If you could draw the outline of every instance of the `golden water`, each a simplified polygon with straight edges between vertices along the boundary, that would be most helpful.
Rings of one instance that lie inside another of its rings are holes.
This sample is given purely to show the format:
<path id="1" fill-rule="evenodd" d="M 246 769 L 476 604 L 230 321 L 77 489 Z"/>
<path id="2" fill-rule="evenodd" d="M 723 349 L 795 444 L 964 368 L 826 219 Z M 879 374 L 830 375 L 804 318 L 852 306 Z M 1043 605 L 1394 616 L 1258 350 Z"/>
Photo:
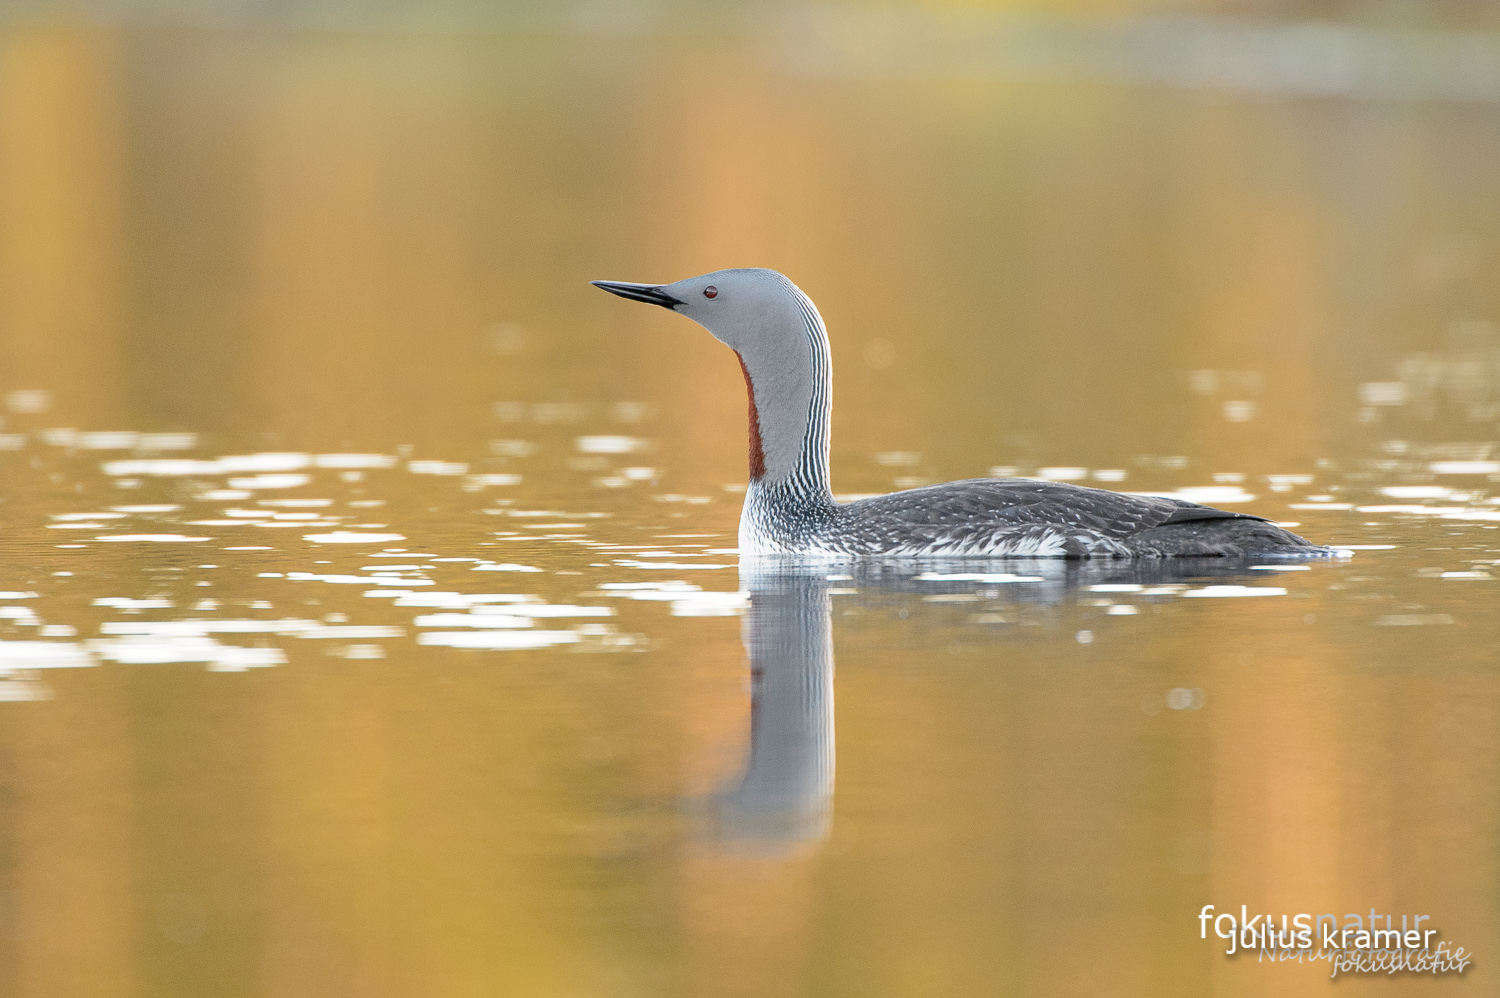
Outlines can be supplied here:
<path id="1" fill-rule="evenodd" d="M 0 33 L 0 843 L 0 991 L 11 996 L 1322 994 L 1328 966 L 1258 965 L 1199 938 L 1198 910 L 1418 913 L 1476 956 L 1470 988 L 1494 976 L 1500 623 L 1500 284 L 1500 133 L 1489 105 L 1300 99 L 1097 85 L 808 77 L 744 40 L 15 30 Z M 871 571 L 741 579 L 733 549 L 744 463 L 744 387 L 728 353 L 683 319 L 597 293 L 588 278 L 662 282 L 738 264 L 777 267 L 810 292 L 830 325 L 835 361 L 834 486 L 843 495 L 1011 471 L 1193 497 L 1293 523 L 1312 540 L 1360 548 L 1340 563 L 1159 572 L 1041 565 Z M 1354 991 L 1427 987 L 1411 976 L 1341 981 Z"/>

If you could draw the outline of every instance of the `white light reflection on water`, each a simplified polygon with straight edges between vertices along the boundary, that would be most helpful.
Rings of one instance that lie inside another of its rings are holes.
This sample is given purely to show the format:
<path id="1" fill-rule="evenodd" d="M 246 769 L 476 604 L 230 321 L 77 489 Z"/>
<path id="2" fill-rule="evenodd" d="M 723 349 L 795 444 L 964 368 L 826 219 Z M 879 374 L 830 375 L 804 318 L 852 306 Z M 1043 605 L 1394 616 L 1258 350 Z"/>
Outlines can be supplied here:
<path id="1" fill-rule="evenodd" d="M 304 535 L 302 539 L 319 544 L 374 544 L 405 540 L 405 535 L 390 533 L 371 533 L 352 531 L 333 531 L 335 532 Z"/>
<path id="2" fill-rule="evenodd" d="M 529 650 L 579 643 L 583 636 L 574 631 L 486 631 L 439 632 L 425 632 L 417 638 L 419 645 L 488 650 Z"/>
<path id="3" fill-rule="evenodd" d="M 52 668 L 82 668 L 97 665 L 97 661 L 83 648 L 76 644 L 42 641 L 18 641 L 0 640 L 0 674 L 21 670 Z"/>
<path id="4" fill-rule="evenodd" d="M 654 583 L 602 583 L 600 593 L 607 596 L 618 596 L 640 601 L 664 601 L 670 603 L 670 612 L 675 616 L 736 616 L 750 606 L 749 594 L 742 591 L 705 591 L 699 586 L 683 581 Z"/>
<path id="5" fill-rule="evenodd" d="M 412 623 L 419 627 L 515 628 L 524 628 L 532 626 L 532 617 L 504 613 L 437 613 L 417 616 Z"/>
<path id="6" fill-rule="evenodd" d="M 575 444 L 580 453 L 591 454 L 624 454 L 633 453 L 646 449 L 647 441 L 637 438 L 619 435 L 594 435 L 577 437 Z"/>
<path id="7" fill-rule="evenodd" d="M 406 633 L 404 628 L 385 625 L 354 625 L 328 624 L 313 620 L 285 618 L 281 619 L 192 619 L 165 621 L 104 622 L 100 626 L 100 634 L 164 638 L 201 637 L 211 634 L 270 634 L 307 639 L 361 640 L 404 637 Z"/>
<path id="8" fill-rule="evenodd" d="M 127 665 L 152 665 L 182 663 L 202 663 L 212 672 L 239 672 L 285 664 L 288 657 L 283 649 L 275 647 L 249 647 L 223 644 L 207 636 L 175 635 L 134 635 L 111 640 L 93 640 L 86 643 L 88 652 L 106 660 Z"/>
<path id="9" fill-rule="evenodd" d="M 1184 591 L 1180 595 L 1184 597 L 1223 598 L 1280 596 L 1287 595 L 1288 589 L 1277 587 L 1261 587 L 1237 585 L 1217 585 Z"/>

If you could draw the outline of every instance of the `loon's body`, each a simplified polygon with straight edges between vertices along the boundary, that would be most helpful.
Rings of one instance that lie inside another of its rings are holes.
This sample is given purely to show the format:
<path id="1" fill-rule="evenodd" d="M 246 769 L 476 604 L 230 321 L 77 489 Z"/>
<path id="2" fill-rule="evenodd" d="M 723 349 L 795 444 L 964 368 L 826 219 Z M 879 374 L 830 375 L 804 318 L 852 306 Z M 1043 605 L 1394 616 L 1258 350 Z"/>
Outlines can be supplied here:
<path id="1" fill-rule="evenodd" d="M 1134 496 L 1066 484 L 1022 479 L 971 479 L 904 491 L 848 503 L 805 503 L 751 484 L 741 521 L 739 541 L 741 551 L 753 554 L 811 554 L 839 556 L 932 557 L 1146 557 L 1316 554 L 1323 550 L 1263 519 L 1168 498 Z"/>
<path id="2" fill-rule="evenodd" d="M 746 556 L 865 557 L 1092 557 L 1313 556 L 1331 553 L 1261 518 L 1168 498 L 1136 496 L 1060 483 L 1015 479 L 974 479 L 919 488 L 844 504 L 834 501 L 829 484 L 831 365 L 826 328 L 810 299 L 782 275 L 768 269 L 723 270 L 663 286 L 595 281 L 605 291 L 679 311 L 701 324 L 738 354 L 749 396 L 750 479 L 739 528 L 739 549 Z"/>

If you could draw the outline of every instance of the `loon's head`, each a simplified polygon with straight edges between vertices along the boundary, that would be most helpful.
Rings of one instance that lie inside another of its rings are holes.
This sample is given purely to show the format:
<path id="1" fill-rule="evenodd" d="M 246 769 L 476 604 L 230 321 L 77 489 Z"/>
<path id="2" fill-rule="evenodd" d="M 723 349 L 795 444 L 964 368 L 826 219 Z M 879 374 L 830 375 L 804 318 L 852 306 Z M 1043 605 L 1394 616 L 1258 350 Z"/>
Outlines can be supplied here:
<path id="1" fill-rule="evenodd" d="M 719 340 L 744 357 L 765 347 L 782 345 L 777 342 L 784 334 L 800 334 L 805 324 L 804 312 L 799 301 L 807 300 L 790 280 L 774 270 L 755 268 L 722 270 L 664 285 L 593 281 L 594 285 L 619 296 L 662 306 L 686 316 L 700 324 Z"/>
<path id="2" fill-rule="evenodd" d="M 754 268 L 722 270 L 664 285 L 601 281 L 591 283 L 621 297 L 662 306 L 693 319 L 738 355 L 750 394 L 751 478 L 778 481 L 791 473 L 809 447 L 820 456 L 819 469 L 826 469 L 830 368 L 827 335 L 815 306 L 790 280 L 774 270 Z"/>

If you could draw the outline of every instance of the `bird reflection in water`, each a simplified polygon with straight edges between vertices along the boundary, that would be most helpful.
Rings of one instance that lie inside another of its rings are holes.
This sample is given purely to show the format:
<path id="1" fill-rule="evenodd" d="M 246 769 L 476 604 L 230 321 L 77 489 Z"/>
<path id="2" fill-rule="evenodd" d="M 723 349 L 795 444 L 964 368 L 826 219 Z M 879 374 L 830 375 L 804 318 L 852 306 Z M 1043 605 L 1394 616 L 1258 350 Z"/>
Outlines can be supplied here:
<path id="1" fill-rule="evenodd" d="M 834 661 L 831 619 L 831 588 L 842 585 L 870 600 L 930 597 L 982 589 L 989 598 L 1008 604 L 1025 603 L 1054 613 L 1083 597 L 1095 598 L 1099 589 L 1140 591 L 1149 597 L 1152 586 L 1181 590 L 1197 584 L 1264 580 L 1248 560 L 1215 558 L 1153 561 L 1085 561 L 1035 560 L 863 563 L 831 583 L 827 566 L 796 566 L 755 562 L 740 565 L 740 584 L 751 597 L 741 628 L 751 672 L 751 722 L 749 755 L 739 775 L 719 791 L 696 801 L 708 838 L 734 850 L 765 855 L 789 854 L 829 836 L 835 768 Z M 987 579 L 1011 581 L 985 590 Z M 980 640 L 997 640 L 979 629 Z"/>
<path id="2" fill-rule="evenodd" d="M 835 764 L 832 633 L 829 583 L 823 571 L 765 571 L 741 567 L 741 587 L 750 593 L 750 606 L 742 624 L 742 639 L 749 661 L 751 680 L 751 723 L 749 756 L 739 776 L 705 802 L 709 837 L 750 852 L 779 853 L 828 837 Z"/>

